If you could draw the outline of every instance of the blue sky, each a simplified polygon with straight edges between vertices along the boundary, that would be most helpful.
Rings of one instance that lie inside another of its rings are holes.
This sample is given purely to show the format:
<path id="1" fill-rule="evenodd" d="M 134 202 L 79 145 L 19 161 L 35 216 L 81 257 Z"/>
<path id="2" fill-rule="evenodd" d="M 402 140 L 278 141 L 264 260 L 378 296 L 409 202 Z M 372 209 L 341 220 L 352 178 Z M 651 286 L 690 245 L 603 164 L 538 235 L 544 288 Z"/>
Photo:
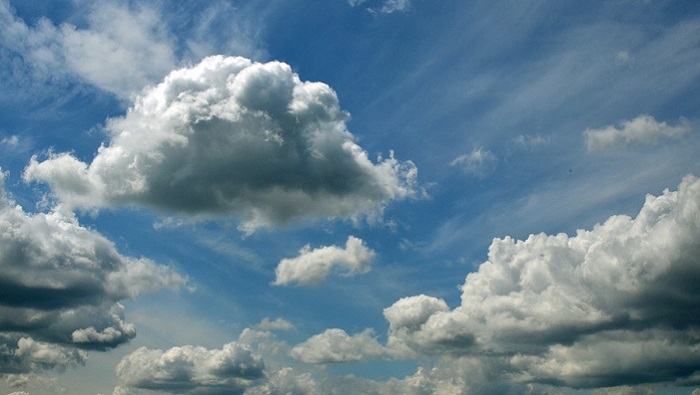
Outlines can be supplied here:
<path id="1" fill-rule="evenodd" d="M 508 394 L 699 394 L 700 388 L 700 169 L 700 7 L 691 1 L 543 2 L 429 2 L 424 0 L 234 1 L 19 1 L 0 0 L 0 355 L 0 394 Z"/>

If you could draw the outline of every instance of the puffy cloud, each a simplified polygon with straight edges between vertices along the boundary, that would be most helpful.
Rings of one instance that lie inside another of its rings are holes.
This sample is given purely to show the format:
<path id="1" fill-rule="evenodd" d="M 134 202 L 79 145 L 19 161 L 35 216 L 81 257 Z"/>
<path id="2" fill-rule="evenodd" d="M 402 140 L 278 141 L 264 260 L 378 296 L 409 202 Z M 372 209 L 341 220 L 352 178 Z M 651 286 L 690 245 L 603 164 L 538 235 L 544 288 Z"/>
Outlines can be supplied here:
<path id="1" fill-rule="evenodd" d="M 290 355 L 295 359 L 306 363 L 321 364 L 344 362 L 355 362 L 370 358 L 380 357 L 386 353 L 385 349 L 378 342 L 375 338 L 372 330 L 368 329 L 358 334 L 352 336 L 340 329 L 329 329 L 322 333 L 313 336 L 302 343 L 292 348 Z"/>
<path id="2" fill-rule="evenodd" d="M 640 145 L 657 145 L 661 140 L 670 139 L 678 139 L 691 132 L 691 127 L 687 120 L 682 118 L 676 126 L 669 125 L 665 122 L 658 122 L 653 116 L 647 115 L 641 115 L 631 120 L 626 120 L 621 122 L 619 127 L 609 126 L 599 129 L 588 129 L 583 133 L 585 137 L 587 148 L 589 152 L 595 152 L 626 148 L 631 146 Z"/>
<path id="3" fill-rule="evenodd" d="M 406 349 L 421 353 L 440 353 L 511 356 L 510 365 L 524 372 L 518 379 L 524 382 L 545 382 L 575 387 L 629 385 L 650 382 L 665 382 L 695 374 L 700 363 L 700 289 L 697 284 L 700 274 L 700 179 L 687 175 L 675 191 L 666 190 L 659 196 L 648 195 L 644 205 L 636 217 L 614 216 L 590 230 L 579 230 L 575 236 L 538 234 L 519 242 L 508 237 L 494 240 L 489 250 L 489 260 L 468 276 L 463 288 L 461 305 L 451 311 L 442 300 L 422 295 L 400 300 L 384 311 L 390 325 L 388 345 L 400 355 L 411 355 Z"/>
<path id="4" fill-rule="evenodd" d="M 375 254 L 373 250 L 369 249 L 362 240 L 349 235 L 345 248 L 334 246 L 326 246 L 311 250 L 308 244 L 300 250 L 300 256 L 293 258 L 283 259 L 276 268 L 276 276 L 275 285 L 286 285 L 294 282 L 305 285 L 315 284 L 325 279 L 334 266 L 341 266 L 347 270 L 347 275 L 351 275 L 368 272 Z"/>
<path id="5" fill-rule="evenodd" d="M 66 206 L 76 208 L 96 208 L 115 205 L 147 205 L 164 211 L 199 216 L 237 215 L 244 220 L 243 227 L 250 231 L 258 227 L 283 224 L 295 219 L 350 218 L 379 209 L 391 200 L 406 198 L 414 193 L 417 171 L 412 162 L 400 162 L 391 156 L 374 164 L 355 142 L 345 123 L 348 115 L 340 110 L 335 92 L 325 84 L 301 81 L 287 64 L 276 62 L 261 64 L 239 57 L 212 56 L 193 67 L 172 71 L 161 84 L 143 91 L 124 117 L 110 119 L 106 126 L 111 138 L 108 145 L 100 147 L 92 163 L 86 164 L 67 153 L 53 154 L 45 161 L 32 160 L 25 170 L 24 179 L 46 181 Z"/>
<path id="6" fill-rule="evenodd" d="M 491 152 L 480 147 L 473 149 L 471 153 L 461 155 L 450 162 L 450 166 L 459 168 L 466 174 L 478 177 L 482 177 L 494 169 L 497 162 L 497 157 Z"/>
<path id="7" fill-rule="evenodd" d="M 246 388 L 258 383 L 264 376 L 264 366 L 262 358 L 253 354 L 247 346 L 234 342 L 225 344 L 221 350 L 210 350 L 203 347 L 186 346 L 176 347 L 166 350 L 152 350 L 142 347 L 123 358 L 116 368 L 117 375 L 124 387 L 128 387 L 161 391 L 191 394 L 242 394 Z"/>
<path id="8" fill-rule="evenodd" d="M 87 359 L 87 354 L 83 351 L 54 344 L 44 342 L 40 342 L 28 337 L 22 337 L 16 340 L 16 341 L 9 337 L 0 335 L 0 361 L 2 361 L 0 368 L 0 373 L 12 373 L 35 372 L 52 369 L 63 371 L 70 367 L 75 367 L 79 365 L 84 365 Z"/>
<path id="9" fill-rule="evenodd" d="M 85 361 L 74 348 L 103 349 L 114 347 L 135 337 L 135 327 L 124 320 L 124 310 L 118 301 L 164 288 L 176 289 L 186 284 L 186 279 L 171 268 L 158 265 L 149 260 L 128 258 L 119 254 L 112 243 L 96 232 L 80 226 L 75 218 L 54 212 L 48 213 L 27 214 L 6 197 L 2 183 L 4 175 L 0 173 L 0 295 L 0 336 L 6 336 L 5 344 L 16 343 L 18 348 L 13 358 L 35 362 L 12 362 L 7 365 L 0 358 L 0 371 L 10 370 L 15 371 L 53 365 L 59 368 L 71 364 L 59 362 L 58 357 L 64 355 L 64 361 Z"/>

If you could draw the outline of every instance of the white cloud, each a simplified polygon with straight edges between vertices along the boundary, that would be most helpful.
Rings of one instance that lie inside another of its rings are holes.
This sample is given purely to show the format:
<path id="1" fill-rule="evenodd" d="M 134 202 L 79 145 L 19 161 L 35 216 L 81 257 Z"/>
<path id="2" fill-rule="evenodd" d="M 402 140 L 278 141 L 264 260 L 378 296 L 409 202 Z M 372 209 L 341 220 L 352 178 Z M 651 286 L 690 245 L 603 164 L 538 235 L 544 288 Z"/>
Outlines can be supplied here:
<path id="1" fill-rule="evenodd" d="M 586 145 L 589 152 L 595 152 L 622 149 L 637 145 L 656 145 L 661 141 L 667 139 L 679 139 L 691 132 L 691 127 L 687 120 L 682 118 L 676 126 L 669 125 L 665 122 L 659 122 L 653 117 L 649 115 L 641 115 L 631 120 L 622 121 L 618 127 L 612 125 L 598 129 L 588 129 L 583 133 L 586 139 Z"/>
<path id="2" fill-rule="evenodd" d="M 454 159 L 450 164 L 450 166 L 459 168 L 466 174 L 479 177 L 483 177 L 484 176 L 495 168 L 497 161 L 497 157 L 491 152 L 480 147 L 473 149 L 471 153 L 461 155 Z"/>
<path id="3" fill-rule="evenodd" d="M 12 136 L 2 138 L 0 141 L 1 144 L 7 145 L 13 147 L 18 146 L 20 141 L 18 136 L 16 135 L 10 135 Z"/>
<path id="4" fill-rule="evenodd" d="M 152 350 L 142 347 L 123 358 L 116 368 L 116 373 L 123 387 L 129 387 L 162 391 L 175 390 L 179 393 L 194 394 L 219 394 L 223 392 L 233 394 L 241 394 L 249 387 L 261 381 L 264 377 L 264 365 L 262 359 L 245 346 L 232 341 L 218 350 L 210 350 L 203 347 L 185 346 L 171 348 L 167 350 Z"/>
<path id="5" fill-rule="evenodd" d="M 46 18 L 40 19 L 36 26 L 29 26 L 13 15 L 7 1 L 0 3 L 0 13 L 6 27 L 0 31 L 6 46 L 20 53 L 28 66 L 36 73 L 50 79 L 73 75 L 90 84 L 125 99 L 163 76 L 177 64 L 172 40 L 163 26 L 157 12 L 144 5 L 134 9 L 108 2 L 97 2 L 91 5 L 87 18 L 87 28 L 80 28 L 68 23 L 56 26 Z"/>
<path id="6" fill-rule="evenodd" d="M 411 0 L 383 0 L 383 4 L 380 6 L 368 7 L 367 10 L 373 13 L 380 13 L 389 14 L 395 12 L 404 12 L 408 11 L 411 7 Z M 369 0 L 348 0 L 348 3 L 353 7 L 361 5 L 367 2 Z"/>
<path id="7" fill-rule="evenodd" d="M 328 329 L 322 333 L 311 337 L 304 342 L 293 347 L 289 354 L 295 359 L 306 363 L 317 364 L 322 364 L 344 362 L 354 362 L 361 361 L 367 358 L 375 358 L 386 354 L 384 347 L 380 345 L 375 338 L 372 329 L 367 329 L 359 334 L 351 335 L 340 329 Z"/>
<path id="8" fill-rule="evenodd" d="M 287 331 L 294 330 L 295 326 L 291 323 L 281 318 L 278 318 L 274 320 L 270 320 L 267 316 L 257 325 L 257 329 L 264 331 Z"/>
<path id="9" fill-rule="evenodd" d="M 543 136 L 539 134 L 532 135 L 530 134 L 520 134 L 515 137 L 509 140 L 507 145 L 517 148 L 527 150 L 533 150 L 542 146 L 549 144 L 551 140 L 549 136 Z"/>
<path id="10" fill-rule="evenodd" d="M 276 269 L 276 279 L 273 285 L 287 285 L 291 283 L 306 285 L 320 283 L 336 265 L 344 268 L 347 275 L 352 275 L 369 272 L 375 254 L 374 250 L 369 249 L 363 241 L 353 236 L 349 236 L 345 248 L 334 246 L 326 246 L 311 250 L 308 244 L 300 250 L 300 255 L 294 258 L 282 259 Z"/>
<path id="11" fill-rule="evenodd" d="M 392 156 L 375 164 L 355 142 L 345 125 L 347 114 L 340 110 L 335 92 L 325 84 L 301 81 L 286 64 L 277 62 L 262 64 L 238 57 L 212 56 L 193 67 L 174 71 L 161 83 L 143 92 L 124 117 L 111 119 L 106 123 L 112 139 L 107 146 L 101 146 L 91 164 L 86 164 L 67 153 L 51 155 L 46 161 L 31 160 L 25 171 L 25 179 L 46 181 L 65 206 L 73 208 L 94 208 L 117 205 L 147 205 L 164 211 L 200 216 L 236 215 L 243 219 L 245 230 L 251 231 L 259 227 L 283 224 L 295 219 L 352 218 L 381 208 L 391 200 L 405 198 L 414 194 L 417 169 L 411 162 L 400 162 Z"/>
<path id="12" fill-rule="evenodd" d="M 276 371 L 267 373 L 268 381 L 263 385 L 249 388 L 245 391 L 245 395 L 304 395 L 319 394 L 317 384 L 310 374 L 306 373 L 300 374 L 296 374 L 293 369 L 289 367 L 285 367 Z"/>
<path id="13" fill-rule="evenodd" d="M 119 254 L 112 243 L 96 232 L 80 226 L 75 218 L 56 213 L 27 214 L 5 196 L 3 185 L 4 174 L 0 171 L 0 274 L 0 287 L 4 290 L 0 295 L 0 336 L 5 336 L 4 344 L 19 347 L 14 356 L 27 361 L 11 361 L 9 367 L 0 359 L 0 371 L 7 369 L 22 372 L 43 366 L 65 366 L 70 361 L 84 362 L 76 348 L 87 349 L 106 349 L 122 344 L 135 336 L 134 325 L 124 321 L 124 310 L 118 301 L 164 288 L 179 289 L 187 280 L 171 268 L 160 266 L 149 260 L 128 258 Z M 64 354 L 66 363 L 62 363 L 57 358 Z"/>
<path id="14" fill-rule="evenodd" d="M 390 326 L 388 345 L 397 355 L 412 356 L 407 350 L 426 354 L 439 353 L 493 355 L 515 355 L 510 362 L 524 373 L 519 380 L 534 382 L 543 381 L 577 387 L 600 385 L 610 386 L 639 384 L 641 376 L 645 382 L 665 382 L 694 373 L 700 360 L 700 340 L 697 336 L 700 312 L 696 279 L 700 276 L 700 221 L 700 180 L 687 175 L 675 191 L 666 191 L 658 197 L 649 195 L 636 218 L 614 216 L 589 231 L 579 230 L 575 236 L 538 234 L 520 242 L 506 237 L 494 240 L 489 251 L 489 260 L 467 276 L 460 306 L 451 311 L 442 300 L 424 295 L 402 299 L 384 311 Z M 606 357 L 611 352 L 624 363 Z M 606 374 L 613 369 L 616 375 Z"/>

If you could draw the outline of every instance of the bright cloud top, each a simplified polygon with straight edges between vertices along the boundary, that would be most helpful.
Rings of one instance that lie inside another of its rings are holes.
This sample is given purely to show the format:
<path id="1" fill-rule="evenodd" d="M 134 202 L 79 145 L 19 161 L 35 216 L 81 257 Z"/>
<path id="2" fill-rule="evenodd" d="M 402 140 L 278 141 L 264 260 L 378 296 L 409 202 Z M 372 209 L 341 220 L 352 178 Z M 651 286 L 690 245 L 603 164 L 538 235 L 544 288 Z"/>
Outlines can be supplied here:
<path id="1" fill-rule="evenodd" d="M 352 275 L 366 273 L 370 270 L 372 261 L 376 254 L 362 240 L 350 235 L 344 248 L 336 246 L 325 246 L 312 250 L 308 244 L 300 250 L 300 255 L 294 258 L 283 259 L 276 269 L 276 279 L 273 285 L 287 285 L 293 283 L 304 285 L 316 284 L 324 280 L 332 269 L 337 266 L 342 267 L 347 275 Z"/>
<path id="2" fill-rule="evenodd" d="M 404 198 L 414 193 L 417 171 L 412 162 L 400 162 L 391 156 L 374 164 L 355 142 L 345 123 L 348 115 L 340 110 L 336 93 L 323 83 L 301 81 L 287 64 L 276 62 L 261 64 L 239 57 L 212 56 L 193 67 L 174 71 L 161 83 L 143 93 L 124 117 L 111 119 L 106 123 L 110 138 L 109 145 L 101 146 L 91 164 L 86 164 L 67 153 L 53 154 L 45 161 L 32 160 L 25 172 L 25 179 L 47 181 L 65 206 L 73 208 L 94 208 L 117 205 L 146 205 L 168 212 L 198 216 L 237 215 L 245 221 L 243 227 L 250 231 L 258 227 L 283 224 L 295 219 L 350 218 L 378 209 L 391 200 Z"/>
<path id="3" fill-rule="evenodd" d="M 0 372 L 22 373 L 54 368 L 59 370 L 85 362 L 86 354 L 78 349 L 92 349 L 103 350 L 117 346 L 135 337 L 135 326 L 124 320 L 124 309 L 118 301 L 165 288 L 178 289 L 187 281 L 172 269 L 145 259 L 136 259 L 120 256 L 112 243 L 99 234 L 80 226 L 74 218 L 67 218 L 60 214 L 28 214 L 5 197 L 2 184 L 4 176 L 0 174 L 0 310 Z"/>
<path id="4" fill-rule="evenodd" d="M 668 125 L 666 122 L 659 122 L 653 117 L 649 115 L 641 115 L 631 120 L 626 120 L 621 122 L 619 127 L 609 126 L 598 129 L 588 129 L 584 132 L 587 148 L 589 152 L 595 152 L 625 148 L 636 145 L 657 145 L 661 140 L 670 139 L 678 139 L 691 132 L 691 128 L 687 120 L 683 119 L 675 126 Z"/>

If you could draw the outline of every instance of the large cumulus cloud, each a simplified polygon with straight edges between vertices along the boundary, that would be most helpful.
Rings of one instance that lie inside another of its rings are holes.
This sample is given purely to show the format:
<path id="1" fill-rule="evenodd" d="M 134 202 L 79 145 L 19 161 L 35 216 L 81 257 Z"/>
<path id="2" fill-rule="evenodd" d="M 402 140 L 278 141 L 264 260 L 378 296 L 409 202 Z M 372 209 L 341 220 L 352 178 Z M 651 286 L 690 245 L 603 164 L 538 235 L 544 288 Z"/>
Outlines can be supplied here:
<path id="1" fill-rule="evenodd" d="M 78 349 L 95 349 L 102 350 L 118 346 L 135 336 L 135 326 L 125 321 L 124 308 L 119 302 L 142 293 L 167 288 L 176 289 L 185 284 L 186 279 L 171 268 L 159 265 L 147 259 L 128 258 L 119 254 L 112 243 L 96 232 L 82 227 L 73 217 L 57 213 L 27 214 L 6 197 L 2 183 L 4 175 L 0 172 L 0 290 L 0 372 L 20 373 L 53 367 L 59 369 L 84 363 L 86 355 Z"/>
<path id="2" fill-rule="evenodd" d="M 239 57 L 211 56 L 195 66 L 173 71 L 158 85 L 144 91 L 124 117 L 109 119 L 107 126 L 111 141 L 100 149 L 89 165 L 67 153 L 53 154 L 43 162 L 34 157 L 26 169 L 25 179 L 47 182 L 65 206 L 76 208 L 94 208 L 116 205 L 146 205 L 168 212 L 197 216 L 236 215 L 243 219 L 245 229 L 285 223 L 293 219 L 349 218 L 378 209 L 393 199 L 401 199 L 415 193 L 416 167 L 410 162 L 400 162 L 391 155 L 374 163 L 355 142 L 345 123 L 349 116 L 340 109 L 336 93 L 323 83 L 301 81 L 286 64 L 277 62 L 261 64 Z"/>
<path id="3" fill-rule="evenodd" d="M 547 388 L 564 387 L 587 388 L 616 386 L 620 388 L 651 383 L 672 383 L 683 377 L 691 382 L 700 375 L 700 199 L 700 180 L 690 175 L 684 178 L 676 191 L 665 190 L 660 196 L 648 195 L 637 217 L 615 216 L 589 230 L 578 230 L 575 236 L 536 234 L 524 240 L 495 239 L 490 247 L 487 261 L 467 277 L 462 289 L 461 304 L 452 310 L 443 299 L 422 295 L 403 298 L 383 311 L 390 327 L 383 356 L 410 358 L 422 355 L 439 355 L 445 360 L 461 363 L 480 359 L 486 377 L 526 388 Z M 345 341 L 332 343 L 328 333 L 317 335 L 295 348 L 313 355 L 311 346 L 325 341 L 327 351 L 334 343 L 349 345 L 358 353 L 365 346 L 373 346 L 377 341 L 364 335 L 365 344 L 357 344 L 363 335 L 348 335 L 343 332 Z M 369 358 L 371 353 L 360 353 L 358 358 Z M 324 363 L 333 362 L 333 358 L 324 358 Z"/>
<path id="4" fill-rule="evenodd" d="M 462 288 L 462 303 L 455 310 L 449 310 L 442 300 L 424 296 L 404 298 L 384 311 L 390 323 L 389 345 L 404 347 L 416 352 L 445 351 L 458 355 L 512 355 L 511 363 L 524 371 L 521 380 L 548 382 L 577 387 L 621 385 L 631 383 L 664 381 L 691 375 L 700 369 L 700 265 L 700 179 L 687 175 L 675 192 L 667 190 L 660 196 L 647 196 L 644 206 L 636 217 L 614 216 L 590 230 L 579 230 L 575 236 L 538 234 L 521 241 L 506 238 L 494 240 L 489 251 L 489 260 L 468 276 Z"/>

